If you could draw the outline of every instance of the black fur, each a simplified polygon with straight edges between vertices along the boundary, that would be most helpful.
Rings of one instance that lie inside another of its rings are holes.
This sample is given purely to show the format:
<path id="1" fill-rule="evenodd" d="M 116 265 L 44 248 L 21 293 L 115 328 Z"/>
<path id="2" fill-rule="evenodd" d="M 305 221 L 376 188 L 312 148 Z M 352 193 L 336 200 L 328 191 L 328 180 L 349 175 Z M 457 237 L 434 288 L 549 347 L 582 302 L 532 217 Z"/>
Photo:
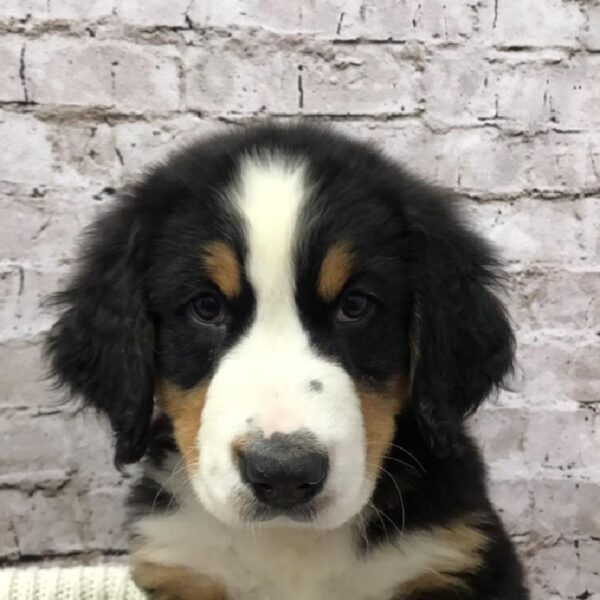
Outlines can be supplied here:
<path id="1" fill-rule="evenodd" d="M 421 431 L 437 452 L 443 454 L 461 447 L 460 428 L 465 416 L 471 414 L 496 386 L 500 385 L 513 365 L 514 339 L 505 309 L 493 292 L 499 277 L 499 264 L 494 254 L 484 241 L 465 226 L 458 208 L 450 198 L 440 203 L 439 192 L 433 196 L 425 189 L 415 186 L 407 215 L 412 241 L 412 288 L 414 296 L 412 397 Z"/>
<path id="2" fill-rule="evenodd" d="M 146 266 L 143 251 L 144 232 L 141 218 L 126 198 L 122 206 L 98 221 L 90 231 L 79 270 L 68 287 L 52 300 L 64 309 L 61 317 L 49 334 L 46 348 L 51 360 L 52 371 L 60 383 L 69 386 L 72 392 L 108 416 L 114 431 L 116 440 L 115 461 L 117 465 L 138 461 L 145 452 L 153 403 L 153 338 L 152 324 L 147 315 L 145 293 L 141 282 Z"/>
<path id="3" fill-rule="evenodd" d="M 339 361 L 357 382 L 376 390 L 397 375 L 410 381 L 411 395 L 407 409 L 398 416 L 395 436 L 371 502 L 398 529 L 428 528 L 475 512 L 486 515 L 486 532 L 490 540 L 481 572 L 465 576 L 478 599 L 521 600 L 527 598 L 520 567 L 510 542 L 487 497 L 485 470 L 476 447 L 465 432 L 464 421 L 512 369 L 514 339 L 506 313 L 494 290 L 502 278 L 498 260 L 485 242 L 468 228 L 455 199 L 447 192 L 422 183 L 369 147 L 324 130 L 306 126 L 284 127 L 268 125 L 214 137 L 186 149 L 152 172 L 91 229 L 78 271 L 67 289 L 55 297 L 63 312 L 48 338 L 47 350 L 57 379 L 109 417 L 116 436 L 116 463 L 139 461 L 150 442 L 147 460 L 158 466 L 174 448 L 164 416 L 150 433 L 154 379 L 168 379 L 187 389 L 210 376 L 222 356 L 250 325 L 255 311 L 255 299 L 250 285 L 244 278 L 242 294 L 231 303 L 227 323 L 221 328 L 208 328 L 190 321 L 186 303 L 208 287 L 200 272 L 202 244 L 216 239 L 228 242 L 243 266 L 246 252 L 243 227 L 219 191 L 232 182 L 241 156 L 256 149 L 278 149 L 306 159 L 316 189 L 301 218 L 302 237 L 296 250 L 297 302 L 301 318 L 315 348 Z M 338 325 L 332 317 L 338 303 L 327 303 L 315 292 L 319 266 L 332 243 L 351 239 L 361 270 L 354 274 L 350 285 L 375 297 L 374 308 L 362 322 Z M 173 500 L 142 479 L 131 500 L 135 511 L 171 506 Z M 368 523 L 365 550 L 389 542 L 396 532 L 375 516 Z M 417 597 L 424 600 L 455 598 L 450 590 Z"/>

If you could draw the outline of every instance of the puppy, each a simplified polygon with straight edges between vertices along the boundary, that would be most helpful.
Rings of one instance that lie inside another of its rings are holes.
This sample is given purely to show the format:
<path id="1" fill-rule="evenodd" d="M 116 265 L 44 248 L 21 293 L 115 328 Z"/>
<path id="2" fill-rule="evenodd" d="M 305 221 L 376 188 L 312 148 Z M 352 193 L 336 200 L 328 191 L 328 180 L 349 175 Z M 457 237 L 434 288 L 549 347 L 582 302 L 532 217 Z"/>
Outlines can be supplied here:
<path id="1" fill-rule="evenodd" d="M 459 598 L 521 600 L 528 598 L 516 553 L 488 497 L 484 465 L 476 446 L 466 432 L 464 420 L 511 371 L 515 343 L 506 311 L 494 292 L 500 266 L 491 248 L 469 228 L 450 194 L 423 183 L 373 149 L 328 130 L 305 125 L 281 126 L 267 124 L 211 137 L 183 150 L 149 173 L 92 227 L 72 282 L 56 298 L 62 312 L 48 339 L 47 350 L 57 380 L 109 418 L 114 431 L 117 466 L 143 460 L 143 475 L 133 487 L 129 503 L 132 575 L 151 598 L 178 600 L 444 600 Z"/>

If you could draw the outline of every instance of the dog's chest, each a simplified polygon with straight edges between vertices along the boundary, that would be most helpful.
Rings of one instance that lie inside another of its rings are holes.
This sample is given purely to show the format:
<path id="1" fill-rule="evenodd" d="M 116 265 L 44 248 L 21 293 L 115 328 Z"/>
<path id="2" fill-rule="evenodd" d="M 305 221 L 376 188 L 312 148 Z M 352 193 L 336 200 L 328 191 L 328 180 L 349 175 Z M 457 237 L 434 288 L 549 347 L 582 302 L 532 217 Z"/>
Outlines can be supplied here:
<path id="1" fill-rule="evenodd" d="M 137 527 L 146 540 L 139 553 L 146 559 L 164 565 L 182 566 L 224 582 L 231 600 L 346 600 L 388 600 L 399 582 L 406 578 L 399 569 L 396 549 L 395 560 L 380 553 L 377 559 L 366 560 L 357 557 L 350 528 L 329 532 L 307 532 L 300 529 L 288 531 L 275 531 L 255 530 L 233 531 L 223 526 L 205 513 L 190 514 L 186 510 L 170 516 L 142 518 Z"/>

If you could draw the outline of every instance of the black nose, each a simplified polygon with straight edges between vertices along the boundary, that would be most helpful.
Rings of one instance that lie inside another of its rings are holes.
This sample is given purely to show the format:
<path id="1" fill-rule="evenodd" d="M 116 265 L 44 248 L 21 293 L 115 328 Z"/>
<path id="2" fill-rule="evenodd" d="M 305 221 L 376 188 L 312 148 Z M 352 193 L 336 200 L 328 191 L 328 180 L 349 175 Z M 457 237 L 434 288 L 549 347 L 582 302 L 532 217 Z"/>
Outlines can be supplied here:
<path id="1" fill-rule="evenodd" d="M 328 471 L 328 459 L 327 454 L 293 434 L 274 433 L 270 438 L 254 442 L 239 456 L 241 476 L 251 487 L 256 498 L 266 504 L 276 508 L 288 509 L 306 502 L 315 496 L 323 487 Z"/>

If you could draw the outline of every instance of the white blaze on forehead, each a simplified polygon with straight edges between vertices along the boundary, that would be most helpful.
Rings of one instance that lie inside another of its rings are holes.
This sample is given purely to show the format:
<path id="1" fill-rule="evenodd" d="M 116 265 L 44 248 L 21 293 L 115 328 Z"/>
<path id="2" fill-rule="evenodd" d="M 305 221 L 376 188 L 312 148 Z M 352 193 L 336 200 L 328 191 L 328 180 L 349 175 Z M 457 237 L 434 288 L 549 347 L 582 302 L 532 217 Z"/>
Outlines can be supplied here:
<path id="1" fill-rule="evenodd" d="M 278 321 L 294 306 L 294 278 L 293 255 L 299 216 L 309 190 L 305 166 L 299 159 L 271 154 L 266 156 L 249 156 L 243 161 L 234 194 L 237 205 L 245 220 L 248 251 L 247 272 L 257 298 L 257 318 L 261 320 L 268 315 L 271 322 Z"/>

